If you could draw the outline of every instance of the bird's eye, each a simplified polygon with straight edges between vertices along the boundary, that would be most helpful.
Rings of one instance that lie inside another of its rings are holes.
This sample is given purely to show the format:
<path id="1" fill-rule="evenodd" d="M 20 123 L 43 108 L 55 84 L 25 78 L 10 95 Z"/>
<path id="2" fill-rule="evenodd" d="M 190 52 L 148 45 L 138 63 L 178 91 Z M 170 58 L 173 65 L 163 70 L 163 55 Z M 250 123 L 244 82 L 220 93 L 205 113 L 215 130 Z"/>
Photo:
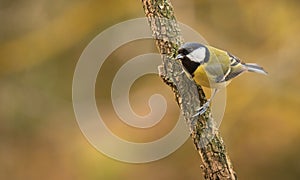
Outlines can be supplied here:
<path id="1" fill-rule="evenodd" d="M 179 49 L 178 52 L 178 54 L 186 55 L 189 54 L 188 50 L 186 49 Z"/>

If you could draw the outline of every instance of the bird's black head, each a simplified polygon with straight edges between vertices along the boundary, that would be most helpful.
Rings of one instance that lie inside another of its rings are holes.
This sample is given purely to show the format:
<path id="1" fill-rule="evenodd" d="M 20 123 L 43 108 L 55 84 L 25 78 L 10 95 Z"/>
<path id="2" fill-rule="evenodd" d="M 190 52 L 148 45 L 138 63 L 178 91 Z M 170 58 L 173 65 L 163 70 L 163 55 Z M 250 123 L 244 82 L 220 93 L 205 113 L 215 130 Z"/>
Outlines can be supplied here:
<path id="1" fill-rule="evenodd" d="M 179 48 L 178 50 L 178 54 L 176 57 L 176 59 L 181 60 L 182 63 L 185 69 L 193 76 L 194 71 L 202 64 L 208 61 L 209 57 L 209 52 L 206 46 L 203 45 L 199 43 L 194 43 L 188 42 L 190 43 L 186 43 Z"/>

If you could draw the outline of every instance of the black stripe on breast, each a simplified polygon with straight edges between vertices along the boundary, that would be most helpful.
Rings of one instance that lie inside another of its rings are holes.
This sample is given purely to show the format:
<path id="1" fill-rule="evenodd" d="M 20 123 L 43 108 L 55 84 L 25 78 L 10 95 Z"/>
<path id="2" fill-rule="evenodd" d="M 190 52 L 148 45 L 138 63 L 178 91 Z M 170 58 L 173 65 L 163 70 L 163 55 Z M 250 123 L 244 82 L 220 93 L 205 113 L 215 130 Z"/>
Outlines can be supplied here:
<path id="1" fill-rule="evenodd" d="M 190 60 L 188 57 L 185 57 L 185 58 L 181 60 L 184 67 L 189 73 L 193 78 L 195 70 L 198 68 L 199 65 L 200 67 L 200 63 L 195 62 Z"/>

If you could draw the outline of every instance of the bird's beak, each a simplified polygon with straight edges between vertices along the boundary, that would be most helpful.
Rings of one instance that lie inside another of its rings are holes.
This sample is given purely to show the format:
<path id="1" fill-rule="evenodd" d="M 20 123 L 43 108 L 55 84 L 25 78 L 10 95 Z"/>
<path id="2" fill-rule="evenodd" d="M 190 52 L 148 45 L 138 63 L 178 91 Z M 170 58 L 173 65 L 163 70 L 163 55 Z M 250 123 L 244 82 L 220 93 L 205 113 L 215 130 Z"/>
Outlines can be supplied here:
<path id="1" fill-rule="evenodd" d="M 183 59 L 185 57 L 181 54 L 178 54 L 176 57 L 177 60 Z"/>

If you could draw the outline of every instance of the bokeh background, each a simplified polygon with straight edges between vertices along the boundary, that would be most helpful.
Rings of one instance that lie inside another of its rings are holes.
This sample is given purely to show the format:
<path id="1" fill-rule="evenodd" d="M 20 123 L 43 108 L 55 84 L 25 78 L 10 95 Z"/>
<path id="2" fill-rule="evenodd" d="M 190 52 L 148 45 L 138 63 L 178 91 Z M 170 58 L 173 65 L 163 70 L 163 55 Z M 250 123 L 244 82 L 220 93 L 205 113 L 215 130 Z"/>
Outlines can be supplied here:
<path id="1" fill-rule="evenodd" d="M 0 5 L 0 172 L 0 179 L 93 179 L 194 179 L 202 179 L 201 161 L 190 139 L 184 145 L 171 155 L 161 160 L 144 164 L 131 164 L 119 162 L 103 155 L 91 146 L 81 132 L 77 124 L 72 107 L 72 80 L 75 67 L 82 51 L 93 38 L 107 28 L 119 22 L 133 18 L 144 17 L 141 1 L 116 0 L 112 1 L 94 0 L 85 1 L 75 0 L 56 1 L 42 0 L 13 1 L 1 0 Z M 300 123 L 299 119 L 300 97 L 299 91 L 300 43 L 299 31 L 300 27 L 300 2 L 296 0 L 254 0 L 250 1 L 234 0 L 172 0 L 178 20 L 192 27 L 205 37 L 210 44 L 228 50 L 245 61 L 261 64 L 269 73 L 268 77 L 251 74 L 246 74 L 236 79 L 227 89 L 227 106 L 223 121 L 220 129 L 239 179 L 255 179 L 259 180 L 272 179 L 300 179 Z M 168 110 L 163 120 L 154 127 L 147 129 L 138 129 L 130 127 L 120 121 L 113 110 L 110 99 L 111 82 L 118 69 L 131 58 L 140 54 L 157 51 L 152 40 L 142 40 L 130 43 L 121 47 L 109 57 L 100 71 L 97 82 L 96 95 L 98 107 L 110 129 L 122 138 L 137 142 L 148 142 L 159 138 L 171 130 L 179 113 L 176 103 L 170 89 L 164 85 L 156 75 L 141 77 L 132 87 L 130 96 L 133 107 L 138 114 L 144 115 L 149 112 L 148 99 L 153 93 L 161 93 L 167 98 Z"/>

